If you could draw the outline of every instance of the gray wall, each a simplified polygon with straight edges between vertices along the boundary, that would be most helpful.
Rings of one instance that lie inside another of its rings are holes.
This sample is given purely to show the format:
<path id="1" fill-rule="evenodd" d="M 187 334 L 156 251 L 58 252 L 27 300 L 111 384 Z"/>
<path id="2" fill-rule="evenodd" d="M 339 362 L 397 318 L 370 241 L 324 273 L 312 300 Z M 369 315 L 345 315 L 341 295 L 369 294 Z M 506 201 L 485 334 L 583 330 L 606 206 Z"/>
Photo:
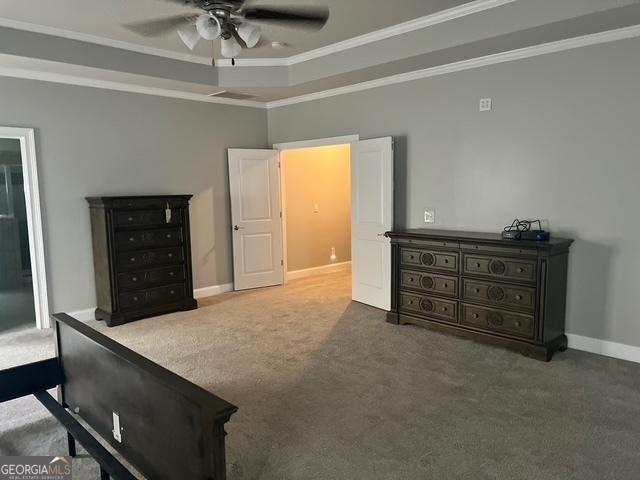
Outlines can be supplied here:
<path id="1" fill-rule="evenodd" d="M 640 230 L 637 208 L 640 203 L 640 174 L 638 121 L 640 113 L 640 40 L 635 39 L 585 48 L 324 99 L 269 110 L 269 139 L 271 143 L 358 133 L 363 139 L 391 135 L 396 136 L 396 225 L 421 228 L 424 207 L 436 208 L 436 227 L 498 232 L 514 218 L 544 218 L 553 233 L 577 238 L 571 252 L 568 309 L 568 332 L 640 346 L 640 309 L 637 297 L 640 290 L 640 254 L 637 246 Z M 487 96 L 493 97 L 494 111 L 478 113 L 478 99 Z"/>
<path id="2" fill-rule="evenodd" d="M 95 306 L 95 299 L 88 208 L 84 196 L 103 194 L 124 194 L 191 193 L 195 195 L 191 208 L 192 219 L 194 278 L 196 288 L 230 282 L 232 278 L 226 147 L 264 147 L 266 143 L 266 114 L 264 110 L 180 100 L 18 79 L 0 78 L 0 126 L 35 127 L 45 238 L 47 271 L 52 309 L 71 311 Z"/>

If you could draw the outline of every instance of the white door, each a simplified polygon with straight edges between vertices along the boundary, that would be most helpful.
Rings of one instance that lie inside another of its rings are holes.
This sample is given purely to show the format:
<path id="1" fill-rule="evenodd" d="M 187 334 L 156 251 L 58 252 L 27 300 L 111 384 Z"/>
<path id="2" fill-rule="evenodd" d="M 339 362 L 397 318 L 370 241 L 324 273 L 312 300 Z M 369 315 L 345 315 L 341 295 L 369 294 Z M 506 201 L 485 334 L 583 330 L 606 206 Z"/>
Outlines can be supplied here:
<path id="1" fill-rule="evenodd" d="M 391 137 L 384 138 L 354 142 L 351 149 L 352 205 L 352 299 L 388 311 L 391 307 L 391 255 L 390 240 L 383 234 L 393 229 L 393 141 Z"/>
<path id="2" fill-rule="evenodd" d="M 281 210 L 280 193 L 279 152 L 275 150 L 228 149 L 228 154 L 233 244 L 234 288 L 238 290 L 275 285 L 283 284 Z"/>

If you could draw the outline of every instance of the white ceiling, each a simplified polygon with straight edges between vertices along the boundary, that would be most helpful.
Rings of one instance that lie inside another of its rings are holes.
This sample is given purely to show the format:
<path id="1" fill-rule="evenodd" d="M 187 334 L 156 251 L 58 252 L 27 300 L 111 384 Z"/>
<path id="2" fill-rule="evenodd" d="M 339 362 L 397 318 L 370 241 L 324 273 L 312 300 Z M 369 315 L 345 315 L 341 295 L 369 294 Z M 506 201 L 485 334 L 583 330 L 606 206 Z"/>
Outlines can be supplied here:
<path id="1" fill-rule="evenodd" d="M 124 23 L 156 18 L 192 10 L 165 0 L 0 0 L 0 18 L 54 28 L 150 47 L 186 54 L 192 54 L 183 44 L 175 33 L 158 38 L 147 38 L 138 36 L 122 27 Z M 470 0 L 270 0 L 257 0 L 251 5 L 327 5 L 330 9 L 330 20 L 321 32 L 309 32 L 268 25 L 263 26 L 264 35 L 271 41 L 281 41 L 291 45 L 283 49 L 275 49 L 268 47 L 256 48 L 242 55 L 254 58 L 275 57 L 286 57 L 311 50 L 469 2 Z M 210 42 L 201 42 L 193 54 L 210 59 L 214 52 L 218 58 L 219 49 Z"/>

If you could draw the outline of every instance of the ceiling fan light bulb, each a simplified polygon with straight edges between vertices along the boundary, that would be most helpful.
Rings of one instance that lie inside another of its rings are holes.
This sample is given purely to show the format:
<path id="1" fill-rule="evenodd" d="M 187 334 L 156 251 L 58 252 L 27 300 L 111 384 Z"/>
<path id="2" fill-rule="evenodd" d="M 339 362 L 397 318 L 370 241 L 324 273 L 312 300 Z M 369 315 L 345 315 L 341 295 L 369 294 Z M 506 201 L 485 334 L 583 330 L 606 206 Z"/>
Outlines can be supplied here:
<path id="1" fill-rule="evenodd" d="M 255 26 L 251 25 L 247 23 L 242 23 L 237 29 L 238 34 L 245 43 L 248 48 L 252 48 L 256 46 L 261 36 L 261 32 L 259 28 Z"/>
<path id="2" fill-rule="evenodd" d="M 221 27 L 219 21 L 215 16 L 211 16 L 207 14 L 205 14 L 198 17 L 196 21 L 196 30 L 201 37 L 206 40 L 213 40 L 219 37 L 221 32 Z"/>
<path id="3" fill-rule="evenodd" d="M 184 28 L 178 30 L 178 34 L 183 43 L 191 50 L 195 50 L 194 49 L 201 37 L 194 25 L 190 27 Z"/>
<path id="4" fill-rule="evenodd" d="M 241 46 L 234 37 L 229 37 L 231 38 L 221 40 L 221 53 L 224 57 L 229 58 L 234 58 L 241 54 L 242 48 Z"/>

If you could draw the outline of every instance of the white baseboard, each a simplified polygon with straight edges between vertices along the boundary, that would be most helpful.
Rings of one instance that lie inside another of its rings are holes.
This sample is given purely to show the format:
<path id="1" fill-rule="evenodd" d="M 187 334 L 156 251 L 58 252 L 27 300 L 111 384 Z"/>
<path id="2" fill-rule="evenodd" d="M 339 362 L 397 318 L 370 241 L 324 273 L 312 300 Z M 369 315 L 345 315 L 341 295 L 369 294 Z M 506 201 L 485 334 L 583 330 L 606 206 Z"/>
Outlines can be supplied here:
<path id="1" fill-rule="evenodd" d="M 332 273 L 342 271 L 348 270 L 351 266 L 351 261 L 344 262 L 324 265 L 322 266 L 299 270 L 287 272 L 287 280 L 293 280 L 307 277 L 320 274 Z"/>
<path id="2" fill-rule="evenodd" d="M 624 360 L 640 363 L 640 347 L 598 339 L 572 334 L 567 334 L 568 342 L 568 347 L 574 349 L 602 355 Z"/>
<path id="3" fill-rule="evenodd" d="M 208 297 L 217 295 L 233 291 L 233 283 L 226 283 L 228 284 L 217 285 L 195 289 L 194 290 L 194 298 L 196 299 Z"/>
<path id="4" fill-rule="evenodd" d="M 233 291 L 233 283 L 212 286 L 196 289 L 194 289 L 194 298 L 196 299 L 208 297 L 228 292 Z M 65 312 L 72 317 L 80 321 L 87 322 L 85 321 L 95 320 L 95 311 L 96 307 L 89 308 L 80 310 Z"/>

